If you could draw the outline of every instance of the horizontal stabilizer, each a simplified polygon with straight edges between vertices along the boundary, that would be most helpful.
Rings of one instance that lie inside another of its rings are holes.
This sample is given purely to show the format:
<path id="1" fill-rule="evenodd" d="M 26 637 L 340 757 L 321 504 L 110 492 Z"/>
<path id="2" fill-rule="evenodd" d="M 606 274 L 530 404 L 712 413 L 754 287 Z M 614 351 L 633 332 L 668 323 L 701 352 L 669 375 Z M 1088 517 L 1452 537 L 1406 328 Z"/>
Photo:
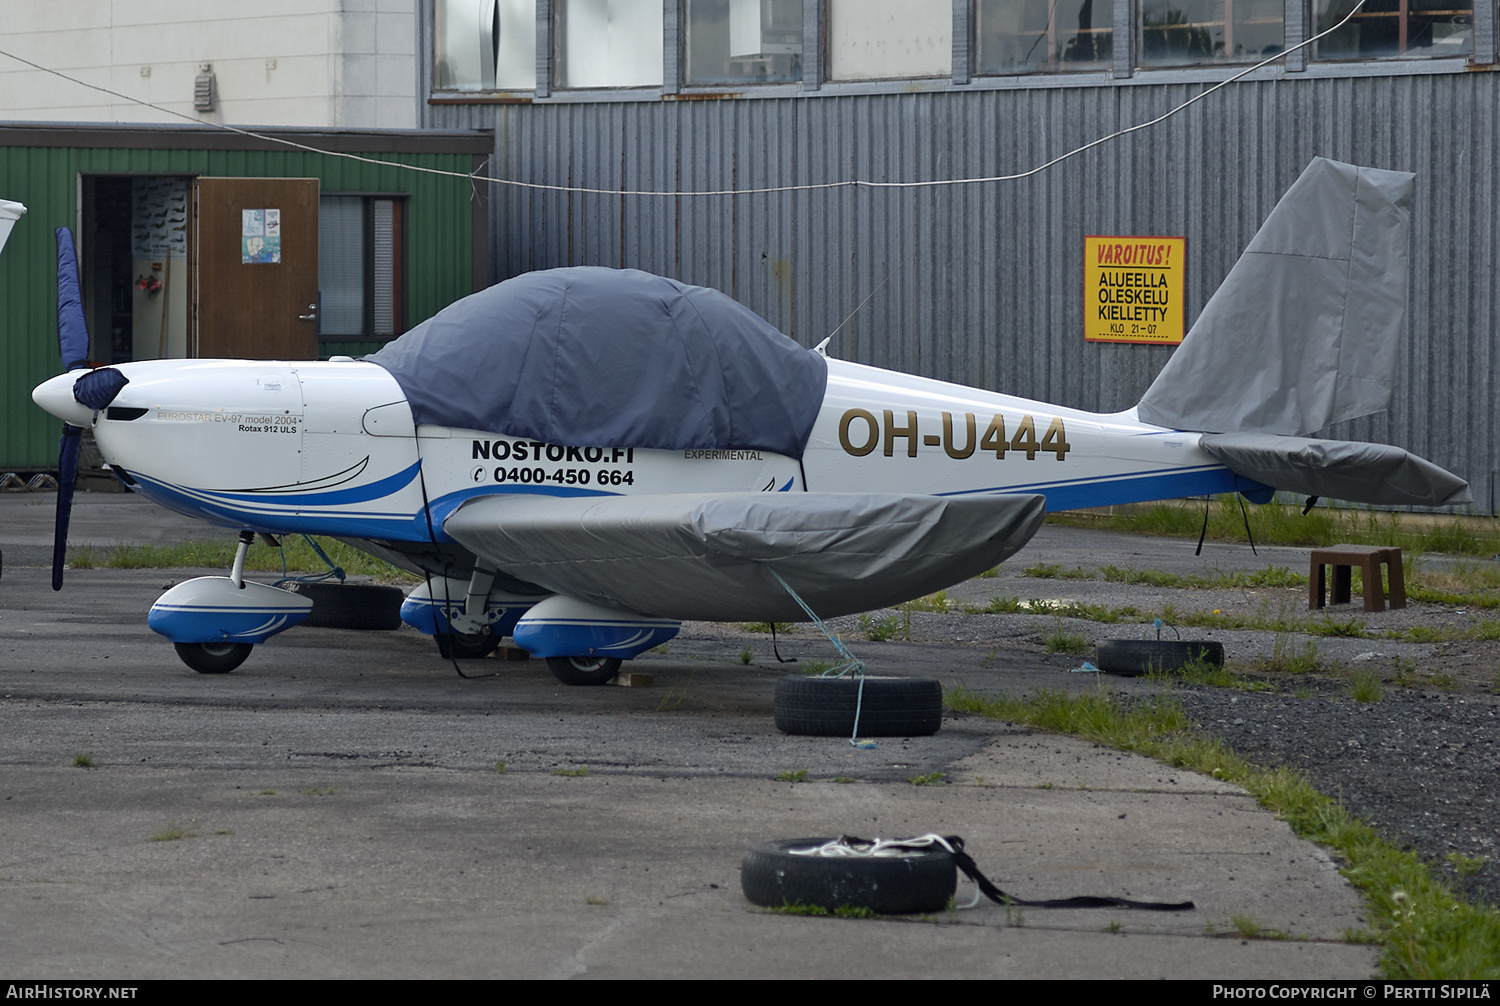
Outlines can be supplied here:
<path id="1" fill-rule="evenodd" d="M 1468 483 L 1431 462 L 1395 446 L 1368 443 L 1244 433 L 1203 435 L 1199 443 L 1203 450 L 1237 474 L 1286 491 L 1353 502 L 1387 505 L 1447 506 L 1473 502 Z"/>
<path id="2" fill-rule="evenodd" d="M 949 497 L 826 493 L 737 493 L 727 494 L 558 498 L 526 495 L 493 495 L 470 501 L 443 522 L 446 533 L 503 572 L 561 594 L 646 615 L 684 620 L 806 621 L 805 615 L 771 572 L 781 575 L 822 618 L 885 607 L 944 588 L 993 567 L 1027 543 L 1042 523 L 1045 498 L 1035 495 Z"/>

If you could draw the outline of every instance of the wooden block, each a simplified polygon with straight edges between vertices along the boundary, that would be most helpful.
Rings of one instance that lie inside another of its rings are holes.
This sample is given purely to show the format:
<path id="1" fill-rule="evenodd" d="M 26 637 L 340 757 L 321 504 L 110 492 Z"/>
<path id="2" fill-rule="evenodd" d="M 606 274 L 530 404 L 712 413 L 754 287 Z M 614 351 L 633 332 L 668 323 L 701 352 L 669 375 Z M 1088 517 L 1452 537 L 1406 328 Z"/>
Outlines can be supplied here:
<path id="1" fill-rule="evenodd" d="M 634 687 L 641 688 L 654 686 L 654 675 L 645 672 L 629 671 L 622 671 L 615 680 L 616 685 L 623 687 Z"/>

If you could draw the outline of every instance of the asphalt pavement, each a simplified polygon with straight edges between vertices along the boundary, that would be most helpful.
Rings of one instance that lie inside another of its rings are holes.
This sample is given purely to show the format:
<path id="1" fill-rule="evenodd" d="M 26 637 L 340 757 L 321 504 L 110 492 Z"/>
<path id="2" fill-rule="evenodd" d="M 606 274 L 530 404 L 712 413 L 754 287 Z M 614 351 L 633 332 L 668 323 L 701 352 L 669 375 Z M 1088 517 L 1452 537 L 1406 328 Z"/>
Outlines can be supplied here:
<path id="1" fill-rule="evenodd" d="M 1365 926 L 1362 904 L 1330 859 L 1234 787 L 1123 752 L 967 715 L 949 714 L 939 734 L 859 749 L 842 740 L 782 736 L 772 724 L 772 691 L 783 674 L 766 635 L 691 623 L 668 647 L 634 662 L 655 679 L 650 687 L 565 688 L 537 661 L 467 661 L 465 680 L 417 633 L 296 628 L 258 647 L 244 666 L 224 677 L 193 674 L 145 624 L 145 611 L 164 586 L 205 570 L 70 570 L 63 593 L 50 591 L 51 497 L 0 494 L 0 960 L 7 975 L 35 979 L 211 977 L 886 978 L 902 977 L 1371 978 L 1378 951 L 1344 936 Z M 753 843 L 807 836 L 901 837 L 932 832 L 961 835 L 982 869 L 1004 890 L 1032 900 L 1086 894 L 1197 903 L 1188 913 L 979 907 L 922 917 L 863 920 L 793 916 L 753 906 L 740 894 L 739 860 Z M 1067 669 L 1079 661 L 958 627 L 951 642 L 858 643 L 874 673 L 921 674 L 986 692 L 1099 685 Z M 1050 527 L 1011 563 L 1180 566 L 1268 565 L 1223 545 L 1203 559 L 1185 544 Z M 74 543 L 163 542 L 228 534 L 171 514 L 126 494 L 81 494 L 73 513 Z M 823 644 L 806 628 L 779 639 L 782 655 L 824 658 Z M 1243 939 L 1246 924 L 1293 938 Z M 994 592 L 994 581 L 972 581 L 954 594 Z"/>

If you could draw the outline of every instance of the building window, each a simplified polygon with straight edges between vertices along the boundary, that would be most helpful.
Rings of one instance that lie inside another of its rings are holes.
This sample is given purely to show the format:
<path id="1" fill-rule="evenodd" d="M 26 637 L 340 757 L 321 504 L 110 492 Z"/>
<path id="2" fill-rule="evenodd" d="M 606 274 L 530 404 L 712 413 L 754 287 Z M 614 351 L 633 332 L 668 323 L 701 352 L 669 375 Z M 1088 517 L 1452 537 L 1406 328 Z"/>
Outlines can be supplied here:
<path id="1" fill-rule="evenodd" d="M 465 91 L 534 90 L 536 85 L 536 13 L 534 0 L 434 0 L 435 89 Z"/>
<path id="2" fill-rule="evenodd" d="M 689 0 L 686 13 L 685 82 L 691 85 L 797 82 L 802 77 L 803 7 L 801 0 Z"/>
<path id="3" fill-rule="evenodd" d="M 658 0 L 555 0 L 555 43 L 557 86 L 564 89 L 660 86 L 663 82 L 664 31 L 662 3 Z"/>
<path id="4" fill-rule="evenodd" d="M 1284 49 L 1283 0 L 1141 0 L 1139 6 L 1140 66 L 1178 66 L 1217 62 L 1257 62 Z"/>
<path id="5" fill-rule="evenodd" d="M 827 0 L 828 44 L 828 77 L 833 80 L 855 80 L 950 76 L 952 72 L 952 0 Z"/>
<path id="6" fill-rule="evenodd" d="M 979 0 L 975 12 L 976 72 L 980 74 L 1008 74 L 1109 68 L 1111 62 L 1113 0 Z"/>
<path id="7" fill-rule="evenodd" d="M 1368 0 L 1365 6 L 1342 28 L 1316 43 L 1316 58 L 1324 60 L 1466 56 L 1473 51 L 1473 6 L 1461 6 L 1448 0 Z M 1313 0 L 1315 32 L 1326 31 L 1349 14 L 1355 0 Z"/>
<path id="8" fill-rule="evenodd" d="M 320 336 L 346 338 L 392 337 L 404 332 L 403 205 L 402 199 L 364 196 L 328 195 L 320 196 L 319 231 Z"/>

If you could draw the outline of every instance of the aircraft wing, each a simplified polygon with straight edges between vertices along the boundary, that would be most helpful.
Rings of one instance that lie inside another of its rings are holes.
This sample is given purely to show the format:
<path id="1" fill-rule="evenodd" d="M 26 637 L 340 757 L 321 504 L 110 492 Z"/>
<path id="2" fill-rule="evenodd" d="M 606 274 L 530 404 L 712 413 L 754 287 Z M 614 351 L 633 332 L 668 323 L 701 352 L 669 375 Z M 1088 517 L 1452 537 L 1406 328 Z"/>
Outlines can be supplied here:
<path id="1" fill-rule="evenodd" d="M 505 573 L 568 596 L 655 617 L 728 621 L 805 621 L 807 617 L 770 571 L 782 576 L 822 618 L 883 607 L 921 596 L 988 570 L 1020 549 L 1035 533 L 1044 518 L 1044 498 L 1036 495 L 972 496 L 877 495 L 834 493 L 734 493 L 728 494 L 573 497 L 494 495 L 470 501 L 443 522 L 446 533 Z"/>

